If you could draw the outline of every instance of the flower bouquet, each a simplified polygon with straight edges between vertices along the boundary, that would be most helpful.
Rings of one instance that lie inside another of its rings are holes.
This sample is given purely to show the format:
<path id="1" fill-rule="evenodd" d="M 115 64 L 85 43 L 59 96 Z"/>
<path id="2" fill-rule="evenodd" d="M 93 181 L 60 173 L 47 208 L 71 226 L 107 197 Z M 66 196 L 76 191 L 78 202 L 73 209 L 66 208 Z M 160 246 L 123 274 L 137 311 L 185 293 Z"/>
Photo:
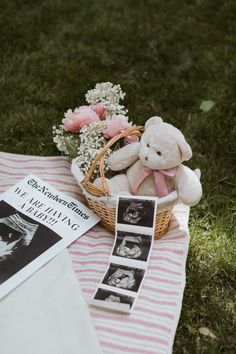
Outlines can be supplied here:
<path id="1" fill-rule="evenodd" d="M 114 85 L 109 82 L 95 84 L 95 88 L 87 92 L 85 96 L 88 105 L 79 106 L 73 110 L 69 109 L 64 115 L 64 119 L 62 119 L 62 124 L 57 127 L 53 126 L 53 140 L 59 151 L 75 160 L 76 164 L 84 175 L 88 172 L 91 165 L 101 149 L 105 147 L 109 140 L 133 126 L 133 123 L 129 121 L 127 114 L 128 110 L 119 102 L 124 99 L 125 94 L 119 85 Z M 111 152 L 126 144 L 129 144 L 139 140 L 136 135 L 129 135 L 118 141 L 107 150 L 104 162 L 105 173 L 109 176 L 113 173 L 109 169 L 107 162 Z M 93 171 L 92 180 L 99 176 L 99 166 L 97 165 Z"/>
<path id="2" fill-rule="evenodd" d="M 70 157 L 72 161 L 72 172 L 82 191 L 88 205 L 101 219 L 102 225 L 109 230 L 114 232 L 115 228 L 115 222 L 117 195 L 111 195 L 106 179 L 114 176 L 114 171 L 109 170 L 108 161 L 109 157 L 113 151 L 120 149 L 124 145 L 133 143 L 139 141 L 143 127 L 137 126 L 130 121 L 127 115 L 128 111 L 120 102 L 124 99 L 125 94 L 119 85 L 114 85 L 109 82 L 95 84 L 95 88 L 88 91 L 85 96 L 88 105 L 79 106 L 73 110 L 69 109 L 65 114 L 61 124 L 53 127 L 53 140 L 60 152 Z M 156 215 L 155 238 L 161 237 L 167 229 L 170 218 L 173 205 L 177 199 L 176 194 L 172 194 L 159 200 L 158 210 Z M 101 180 L 101 187 L 96 186 L 96 180 L 99 176 Z"/>

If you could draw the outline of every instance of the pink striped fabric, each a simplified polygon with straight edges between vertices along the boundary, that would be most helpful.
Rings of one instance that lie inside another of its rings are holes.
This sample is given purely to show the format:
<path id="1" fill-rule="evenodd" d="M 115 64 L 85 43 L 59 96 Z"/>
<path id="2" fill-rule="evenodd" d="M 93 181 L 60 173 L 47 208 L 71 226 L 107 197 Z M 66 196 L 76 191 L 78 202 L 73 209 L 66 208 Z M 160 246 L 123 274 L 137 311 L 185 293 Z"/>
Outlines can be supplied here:
<path id="1" fill-rule="evenodd" d="M 182 205 L 177 205 L 174 210 L 168 233 L 161 240 L 155 241 L 147 275 L 144 281 L 136 306 L 131 315 L 120 314 L 90 307 L 90 312 L 98 337 L 103 348 L 104 353 L 109 354 L 127 353 L 142 354 L 163 354 L 171 353 L 182 304 L 182 300 L 185 283 L 185 266 L 188 249 L 189 237 L 187 225 L 188 221 L 189 209 Z M 30 173 L 34 173 L 61 191 L 79 199 L 80 197 L 77 185 L 70 172 L 70 164 L 65 157 L 44 157 L 16 155 L 5 153 L 0 153 L 0 192 L 4 191 Z M 77 277 L 81 285 L 85 299 L 89 299 L 105 271 L 113 242 L 113 235 L 99 226 L 95 227 L 70 246 L 69 250 Z"/>

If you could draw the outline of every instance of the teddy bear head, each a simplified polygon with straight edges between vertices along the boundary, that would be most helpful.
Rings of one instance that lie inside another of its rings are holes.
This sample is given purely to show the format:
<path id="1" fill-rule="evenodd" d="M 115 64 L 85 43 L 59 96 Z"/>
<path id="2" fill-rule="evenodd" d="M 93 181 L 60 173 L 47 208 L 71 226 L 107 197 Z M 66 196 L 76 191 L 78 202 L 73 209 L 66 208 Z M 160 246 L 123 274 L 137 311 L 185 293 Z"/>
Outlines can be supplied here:
<path id="1" fill-rule="evenodd" d="M 163 122 L 162 118 L 155 116 L 148 120 L 145 125 L 145 130 L 141 138 L 140 142 L 129 144 L 122 148 L 112 153 L 109 159 L 109 166 L 111 170 L 118 171 L 127 168 L 140 159 L 143 165 L 153 170 L 166 169 L 177 167 L 184 161 L 189 160 L 192 156 L 192 151 L 189 145 L 186 141 L 182 133 L 176 128 L 170 124 Z"/>
<path id="2" fill-rule="evenodd" d="M 179 165 L 184 161 L 189 160 L 192 156 L 192 151 L 189 145 L 186 141 L 182 133 L 176 128 L 170 124 L 163 122 L 162 118 L 156 116 L 151 118 L 146 122 L 145 126 L 145 130 L 140 141 L 139 152 L 139 157 L 142 163 L 147 167 L 151 169 L 167 169 L 175 167 Z"/>

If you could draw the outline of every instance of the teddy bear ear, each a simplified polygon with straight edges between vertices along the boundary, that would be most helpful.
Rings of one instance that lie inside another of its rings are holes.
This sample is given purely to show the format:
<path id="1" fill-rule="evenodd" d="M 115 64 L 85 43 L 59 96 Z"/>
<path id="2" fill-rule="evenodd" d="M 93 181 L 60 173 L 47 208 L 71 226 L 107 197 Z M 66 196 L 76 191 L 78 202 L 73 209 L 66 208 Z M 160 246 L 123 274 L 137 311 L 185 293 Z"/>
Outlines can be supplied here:
<path id="1" fill-rule="evenodd" d="M 145 129 L 146 129 L 153 125 L 157 125 L 161 123 L 163 123 L 163 119 L 160 117 L 158 116 L 154 116 L 150 118 L 150 120 L 149 118 L 145 124 Z"/>
<path id="2" fill-rule="evenodd" d="M 186 141 L 181 139 L 181 140 L 178 141 L 178 146 L 180 150 L 182 157 L 182 161 L 186 161 L 190 159 L 191 159 L 192 155 L 192 151 L 190 146 Z"/>

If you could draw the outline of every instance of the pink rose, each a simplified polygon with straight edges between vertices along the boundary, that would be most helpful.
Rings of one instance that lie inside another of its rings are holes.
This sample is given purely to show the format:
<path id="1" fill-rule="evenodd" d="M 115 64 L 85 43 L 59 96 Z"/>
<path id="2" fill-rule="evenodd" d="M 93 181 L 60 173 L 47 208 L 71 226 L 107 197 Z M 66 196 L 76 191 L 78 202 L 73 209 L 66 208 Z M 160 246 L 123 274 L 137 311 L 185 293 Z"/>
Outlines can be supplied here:
<path id="1" fill-rule="evenodd" d="M 124 140 L 125 144 L 129 144 L 132 143 L 140 141 L 139 140 L 138 136 L 130 136 L 132 135 L 125 137 Z"/>
<path id="2" fill-rule="evenodd" d="M 102 121 L 105 117 L 105 110 L 104 106 L 100 103 L 98 104 L 97 104 L 93 106 L 92 107 L 92 108 L 97 114 Z"/>
<path id="3" fill-rule="evenodd" d="M 113 115 L 111 118 L 106 120 L 106 127 L 103 132 L 105 137 L 109 139 L 113 137 L 132 126 L 132 124 L 128 122 L 128 118 L 122 115 Z"/>
<path id="4" fill-rule="evenodd" d="M 70 132 L 74 132 L 78 130 L 83 127 L 88 126 L 92 123 L 96 121 L 99 121 L 99 117 L 95 111 L 89 106 L 79 106 L 81 107 L 75 109 L 74 112 L 70 109 L 65 113 L 65 117 L 62 121 L 65 130 Z"/>

